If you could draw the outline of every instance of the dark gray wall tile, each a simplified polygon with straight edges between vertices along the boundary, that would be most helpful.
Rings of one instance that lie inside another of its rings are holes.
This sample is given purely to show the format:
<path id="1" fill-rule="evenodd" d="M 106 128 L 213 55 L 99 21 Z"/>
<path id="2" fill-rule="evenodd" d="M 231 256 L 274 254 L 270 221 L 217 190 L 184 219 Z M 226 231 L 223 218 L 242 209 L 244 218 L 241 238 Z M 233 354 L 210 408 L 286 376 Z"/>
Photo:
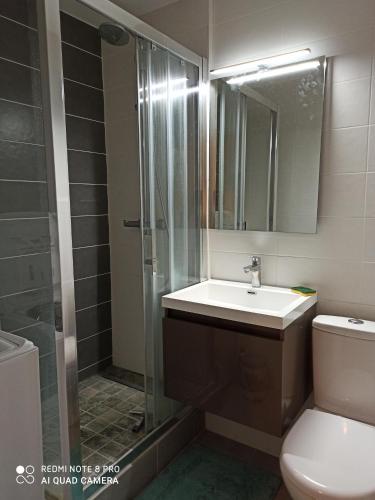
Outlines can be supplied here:
<path id="1" fill-rule="evenodd" d="M 13 218 L 25 218 L 46 217 L 48 213 L 47 185 L 45 183 L 0 181 L 0 219 Z"/>
<path id="2" fill-rule="evenodd" d="M 80 369 L 78 372 L 78 377 L 79 381 L 81 381 L 91 376 L 100 372 L 109 366 L 112 365 L 112 357 L 102 360 L 97 363 L 87 367 L 87 368 Z"/>
<path id="3" fill-rule="evenodd" d="M 77 315 L 78 359 L 81 378 L 96 372 L 111 363 L 111 359 L 103 360 L 111 355 L 112 350 L 110 330 L 103 334 L 96 333 L 111 328 L 110 291 L 110 262 L 108 240 L 108 220 L 106 215 L 95 216 L 99 214 L 106 214 L 108 210 L 106 156 L 100 153 L 105 153 L 105 137 L 104 122 L 104 111 L 103 92 L 88 86 L 102 89 L 101 59 L 76 48 L 63 43 L 63 51 L 65 98 L 70 188 L 70 198 L 72 218 L 72 230 L 75 285 L 75 292 Z M 63 13 L 61 19 L 63 40 L 90 52 L 100 54 L 101 44 L 97 30 Z M 80 340 L 95 334 L 85 341 Z"/>
<path id="4" fill-rule="evenodd" d="M 105 137 L 104 124 L 88 120 L 70 116 L 66 116 L 67 138 L 68 148 L 72 149 L 95 152 L 98 153 L 105 153 Z"/>
<path id="5" fill-rule="evenodd" d="M 98 88 L 102 88 L 103 85 L 102 80 L 102 63 L 101 58 L 87 53 L 75 47 L 63 43 L 62 45 L 63 67 L 64 77 L 82 83 Z"/>
<path id="6" fill-rule="evenodd" d="M 96 185 L 70 184 L 71 209 L 71 213 L 73 216 L 78 215 L 89 215 L 106 214 L 108 211 L 107 186 Z"/>
<path id="7" fill-rule="evenodd" d="M 68 151 L 69 177 L 70 182 L 77 183 L 102 184 L 107 184 L 107 175 L 106 156 L 102 154 L 90 153 L 91 152 L 72 151 Z"/>
<path id="8" fill-rule="evenodd" d="M 50 246 L 49 219 L 45 219 L 19 220 L 15 219 L 10 221 L 0 220 L 0 237 L 1 241 L 0 250 L 0 258 L 21 255 L 27 255 L 35 253 L 49 252 Z"/>
<path id="9" fill-rule="evenodd" d="M 23 329 L 22 331 L 16 332 L 18 335 L 22 334 L 22 337 L 27 339 L 31 341 L 34 345 L 38 347 L 39 351 L 39 355 L 41 356 L 55 352 L 55 328 L 51 325 L 43 323 L 39 323 L 32 326 Z"/>
<path id="10" fill-rule="evenodd" d="M 0 0 L 0 140 L 16 141 L 14 144 L 0 143 L 0 178 L 17 182 L 0 182 L 0 218 L 48 216 L 47 187 L 45 183 L 19 182 L 19 180 L 44 181 L 46 177 L 46 164 L 43 149 L 16 142 L 44 144 L 42 113 L 39 107 L 30 106 L 41 106 L 39 72 L 26 67 L 39 68 L 38 32 L 20 23 L 36 27 L 36 0 Z M 38 346 L 40 354 L 45 355 L 54 351 L 55 340 L 54 309 L 49 239 L 44 222 L 14 220 L 13 222 L 0 221 L 0 294 L 14 294 L 0 298 L 0 327 L 8 331 L 14 331 L 19 335 L 30 339 Z M 53 354 L 39 364 L 42 383 L 53 384 L 56 380 L 56 361 Z M 58 411 L 57 386 L 42 391 L 43 402 L 48 396 L 48 407 L 42 406 L 43 419 L 51 414 L 51 400 L 54 396 L 56 416 Z M 46 251 L 47 253 L 8 258 L 3 257 L 25 253 L 30 254 L 37 251 Z M 9 101 L 22 102 L 23 104 L 16 104 Z"/>
<path id="11" fill-rule="evenodd" d="M 0 141 L 0 179 L 46 181 L 46 175 L 45 150 L 44 146 L 25 144 L 10 142 Z"/>
<path id="12" fill-rule="evenodd" d="M 94 120 L 104 121 L 104 108 L 103 91 L 94 89 L 84 85 L 66 80 L 64 81 L 65 101 L 65 109 L 66 113 Z"/>
<path id="13" fill-rule="evenodd" d="M 44 355 L 39 359 L 40 373 L 40 383 L 41 389 L 47 387 L 56 381 L 57 376 L 56 367 L 56 352 L 51 352 L 51 353 Z M 56 434 L 56 439 L 59 439 L 58 434 Z"/>
<path id="14" fill-rule="evenodd" d="M 0 140 L 20 141 L 35 144 L 44 144 L 44 137 L 42 113 L 41 109 L 0 100 L 0 114 L 1 118 L 0 123 Z"/>
<path id="15" fill-rule="evenodd" d="M 77 337 L 79 341 L 87 337 L 111 328 L 111 302 L 98 305 L 76 312 L 77 330 Z"/>
<path id="16" fill-rule="evenodd" d="M 51 265 L 50 254 L 42 254 L 29 256 L 4 259 L 0 259 L 0 296 L 22 292 L 22 291 L 36 289 L 44 287 L 49 287 L 51 284 Z"/>
<path id="17" fill-rule="evenodd" d="M 105 302 L 110 300 L 111 296 L 111 289 L 110 274 L 107 275 L 97 276 L 90 278 L 79 280 L 75 282 L 75 294 L 76 310 L 81 309 Z"/>
<path id="18" fill-rule="evenodd" d="M 26 25 L 36 28 L 37 27 L 37 23 L 36 0 L 1 0 L 0 5 L 0 15 L 4 16 Z"/>
<path id="19" fill-rule="evenodd" d="M 41 96 L 40 75 L 40 71 L 33 69 L 11 62 L 0 59 L 0 98 L 37 106 L 41 106 Z"/>
<path id="20" fill-rule="evenodd" d="M 38 68 L 39 66 L 39 57 L 38 34 L 35 30 L 22 26 L 6 19 L 0 17 L 0 57 L 21 63 L 30 66 Z"/>
<path id="21" fill-rule="evenodd" d="M 72 217 L 72 230 L 73 248 L 104 244 L 108 244 L 109 240 L 108 227 L 108 216 L 85 216 L 81 217 Z"/>
<path id="22" fill-rule="evenodd" d="M 60 20 L 61 18 L 61 30 L 62 40 L 99 56 L 101 55 L 101 39 L 97 29 L 61 11 Z"/>
<path id="23" fill-rule="evenodd" d="M 57 385 L 55 381 L 51 381 L 51 385 L 41 390 L 42 414 L 42 420 L 46 419 L 50 419 L 52 417 L 58 419 L 59 410 L 58 389 Z"/>
<path id="24" fill-rule="evenodd" d="M 52 288 L 45 288 L 30 291 L 26 291 L 18 294 L 0 298 L 0 319 L 1 327 L 7 331 L 14 331 L 38 323 L 41 331 L 49 327 L 54 324 L 54 316 L 53 293 Z"/>
<path id="25" fill-rule="evenodd" d="M 111 356 L 112 350 L 112 346 L 111 333 L 112 332 L 108 331 L 92 337 L 88 339 L 78 342 L 78 366 L 79 370 L 80 370 L 92 364 L 96 363 L 100 360 L 105 358 Z"/>
<path id="26" fill-rule="evenodd" d="M 104 246 L 100 246 L 77 249 L 73 251 L 74 273 L 75 280 L 82 278 L 110 272 L 110 259 L 109 244 Z"/>

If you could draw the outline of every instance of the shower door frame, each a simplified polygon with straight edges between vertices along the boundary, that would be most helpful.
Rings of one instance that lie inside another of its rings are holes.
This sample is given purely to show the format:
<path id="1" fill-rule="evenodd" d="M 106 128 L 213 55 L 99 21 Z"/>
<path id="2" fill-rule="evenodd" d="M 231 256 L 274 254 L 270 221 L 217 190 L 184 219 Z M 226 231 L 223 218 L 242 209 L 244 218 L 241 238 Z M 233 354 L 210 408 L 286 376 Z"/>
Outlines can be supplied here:
<path id="1" fill-rule="evenodd" d="M 73 260 L 73 251 L 71 233 L 70 202 L 66 132 L 65 123 L 64 84 L 61 48 L 60 13 L 60 0 L 37 0 L 38 4 L 39 18 L 41 22 L 40 43 L 44 69 L 43 81 L 47 121 L 47 132 L 50 143 L 50 167 L 55 199 L 59 245 L 57 258 L 60 266 L 61 284 L 61 296 L 64 340 L 64 359 L 59 360 L 65 368 L 58 381 L 59 389 L 62 449 L 66 452 L 62 455 L 67 465 L 77 465 L 80 447 L 77 356 Z M 200 281 L 207 279 L 207 265 L 203 250 L 204 239 L 203 232 L 208 226 L 208 198 L 207 194 L 208 184 L 208 94 L 208 66 L 207 59 L 198 55 L 108 0 L 76 0 L 77 2 L 121 24 L 133 33 L 154 43 L 197 66 L 199 73 L 199 101 L 198 120 L 200 200 L 201 223 L 200 232 L 201 265 Z M 67 490 L 65 498 L 76 499 L 77 491 Z"/>

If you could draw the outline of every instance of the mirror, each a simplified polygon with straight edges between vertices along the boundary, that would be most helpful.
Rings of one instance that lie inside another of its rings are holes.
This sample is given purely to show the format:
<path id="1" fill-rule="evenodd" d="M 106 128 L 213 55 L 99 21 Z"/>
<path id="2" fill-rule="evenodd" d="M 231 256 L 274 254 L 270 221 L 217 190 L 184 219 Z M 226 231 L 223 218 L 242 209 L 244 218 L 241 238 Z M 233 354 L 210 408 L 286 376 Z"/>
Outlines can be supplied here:
<path id="1" fill-rule="evenodd" d="M 210 118 L 211 152 L 211 202 L 210 227 L 218 229 L 316 233 L 320 159 L 325 78 L 325 57 L 297 65 L 291 72 L 292 65 L 233 78 L 229 76 L 211 81 L 211 114 Z"/>

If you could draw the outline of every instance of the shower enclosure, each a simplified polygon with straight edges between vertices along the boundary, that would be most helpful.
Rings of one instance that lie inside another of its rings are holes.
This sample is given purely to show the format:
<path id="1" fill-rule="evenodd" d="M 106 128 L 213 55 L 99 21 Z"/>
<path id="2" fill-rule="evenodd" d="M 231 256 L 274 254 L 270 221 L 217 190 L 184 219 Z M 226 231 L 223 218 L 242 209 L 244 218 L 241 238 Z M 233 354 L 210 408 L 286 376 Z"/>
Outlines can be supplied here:
<path id="1" fill-rule="evenodd" d="M 205 61 L 107 0 L 38 0 L 46 146 L 49 161 L 50 215 L 50 234 L 54 235 L 52 260 L 56 284 L 54 301 L 61 304 L 64 347 L 58 354 L 58 376 L 61 441 L 61 463 L 124 467 L 159 434 L 161 427 L 173 421 L 181 405 L 165 397 L 163 387 L 162 318 L 161 296 L 203 280 L 201 231 L 205 125 Z M 65 498 L 89 498 L 101 485 L 94 484 L 85 488 L 79 480 L 77 485 L 65 487 Z"/>
<path id="2" fill-rule="evenodd" d="M 198 120 L 199 68 L 149 41 L 138 38 L 137 47 L 141 150 L 143 169 L 143 249 L 146 326 L 146 359 L 150 362 L 147 367 L 147 378 L 151 384 L 147 387 L 148 399 L 148 414 L 150 425 L 154 427 L 162 422 L 169 415 L 173 414 L 176 404 L 163 396 L 162 335 L 162 320 L 161 297 L 170 291 L 186 287 L 200 281 L 200 267 L 201 263 L 199 183 Z"/>

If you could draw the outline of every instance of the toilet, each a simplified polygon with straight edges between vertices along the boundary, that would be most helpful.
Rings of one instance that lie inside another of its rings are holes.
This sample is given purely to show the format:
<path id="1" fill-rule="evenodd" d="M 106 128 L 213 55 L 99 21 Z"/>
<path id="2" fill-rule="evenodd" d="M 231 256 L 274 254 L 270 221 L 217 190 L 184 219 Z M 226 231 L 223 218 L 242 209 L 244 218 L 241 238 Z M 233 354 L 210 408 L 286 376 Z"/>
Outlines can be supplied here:
<path id="1" fill-rule="evenodd" d="M 285 484 L 293 500 L 330 499 L 361 500 L 375 500 L 375 322 L 358 320 L 342 317 L 320 315 L 313 320 L 313 360 L 315 408 L 304 411 L 290 430 L 283 444 L 280 460 L 281 471 Z"/>

